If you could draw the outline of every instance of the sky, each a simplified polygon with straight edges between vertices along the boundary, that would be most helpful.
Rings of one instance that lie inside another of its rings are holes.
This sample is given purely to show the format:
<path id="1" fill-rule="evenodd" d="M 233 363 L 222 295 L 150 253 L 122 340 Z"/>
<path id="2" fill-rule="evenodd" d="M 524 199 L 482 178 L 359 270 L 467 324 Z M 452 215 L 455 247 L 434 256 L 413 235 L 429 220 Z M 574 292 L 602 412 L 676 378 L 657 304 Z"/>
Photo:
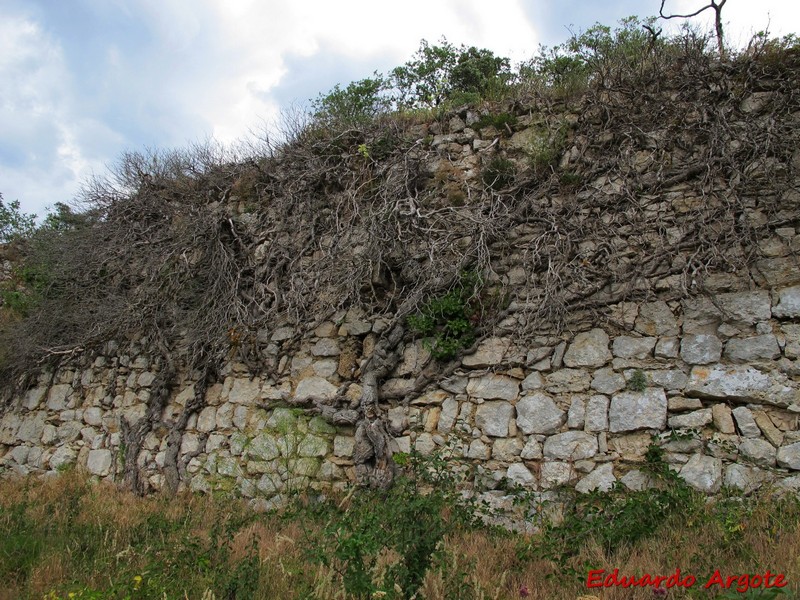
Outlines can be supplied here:
<path id="1" fill-rule="evenodd" d="M 532 58 L 540 44 L 552 46 L 598 22 L 613 26 L 621 17 L 657 15 L 661 0 L 405 0 L 398 2 L 368 0 L 0 0 L 0 193 L 6 203 L 19 199 L 22 211 L 42 215 L 57 202 L 71 203 L 89 177 L 106 175 L 124 152 L 179 148 L 213 139 L 231 145 L 275 126 L 282 110 L 305 104 L 338 83 L 346 84 L 407 62 L 424 39 L 487 48 L 516 62 Z M 735 45 L 745 44 L 753 32 L 768 28 L 775 36 L 799 32 L 800 4 L 797 0 L 728 0 L 723 12 L 727 38 Z M 666 11 L 690 12 L 704 5 L 707 0 L 666 0 Z"/>

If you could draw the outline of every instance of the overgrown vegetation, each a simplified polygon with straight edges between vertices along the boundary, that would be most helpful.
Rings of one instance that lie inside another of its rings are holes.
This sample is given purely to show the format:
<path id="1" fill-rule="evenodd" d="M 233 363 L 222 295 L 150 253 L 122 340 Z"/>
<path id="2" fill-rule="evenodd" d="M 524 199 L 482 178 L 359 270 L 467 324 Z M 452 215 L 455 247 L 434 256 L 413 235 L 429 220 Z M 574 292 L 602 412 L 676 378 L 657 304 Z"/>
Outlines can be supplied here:
<path id="1" fill-rule="evenodd" d="M 530 536 L 485 527 L 468 518 L 451 485 L 428 459 L 409 457 L 416 464 L 388 495 L 377 493 L 331 498 L 309 497 L 284 514 L 255 514 L 242 500 L 189 494 L 176 502 L 161 496 L 141 498 L 108 485 L 93 483 L 73 471 L 48 480 L 0 481 L 0 599 L 5 600 L 129 600 L 158 598 L 343 600 L 368 598 L 446 600 L 574 598 L 586 593 L 587 573 L 597 568 L 632 575 L 645 573 L 671 575 L 677 568 L 698 578 L 694 589 L 670 589 L 670 598 L 768 597 L 731 594 L 732 590 L 700 589 L 717 568 L 727 575 L 769 571 L 786 575 L 788 598 L 800 592 L 800 504 L 796 498 L 748 498 L 729 495 L 714 503 L 697 502 L 676 483 L 661 478 L 658 487 L 626 496 L 620 490 L 578 497 L 566 510 L 564 520 Z M 615 588 L 603 589 L 606 600 L 652 599 L 652 588 Z"/>
<path id="2" fill-rule="evenodd" d="M 381 385 L 398 364 L 405 344 L 418 334 L 431 336 L 437 357 L 450 360 L 488 334 L 513 335 L 519 345 L 554 336 L 564 327 L 597 320 L 608 305 L 648 296 L 667 277 L 673 298 L 698 293 L 708 272 L 741 272 L 762 256 L 758 241 L 796 217 L 784 213 L 795 173 L 798 52 L 795 40 L 771 41 L 763 38 L 721 67 L 706 36 L 687 30 L 672 39 L 657 35 L 630 19 L 615 29 L 597 25 L 513 72 L 506 60 L 482 49 L 425 44 L 406 65 L 321 96 L 312 113 L 288 118 L 280 145 L 267 136 L 242 155 L 209 144 L 184 150 L 126 154 L 110 176 L 87 183 L 82 199 L 89 208 L 82 221 L 50 229 L 22 249 L 3 304 L 8 317 L 0 329 L 0 377 L 24 388 L 38 370 L 70 362 L 87 364 L 104 348 L 129 357 L 142 354 L 158 371 L 145 417 L 121 426 L 128 452 L 127 479 L 141 492 L 136 457 L 147 432 L 163 425 L 170 433 L 169 456 L 174 464 L 181 432 L 191 415 L 203 407 L 205 386 L 217 380 L 219 368 L 234 359 L 266 377 L 276 376 L 281 354 L 291 354 L 306 327 L 353 307 L 384 318 L 388 326 L 376 337 L 374 350 L 329 406 L 316 406 L 328 419 L 356 423 L 359 479 L 387 487 L 394 473 L 381 406 Z M 463 271 L 475 272 L 504 307 L 471 322 L 476 313 L 457 289 Z M 162 409 L 179 372 L 197 375 L 196 396 L 174 420 L 164 421 Z M 467 124 L 489 123 L 498 133 L 463 163 Z M 743 100 L 762 90 L 768 81 L 770 125 L 743 113 Z M 425 371 L 399 401 L 412 396 L 449 367 L 445 359 Z M 661 220 L 662 195 L 679 184 L 687 201 Z M 269 334 L 279 326 L 297 327 L 297 336 L 273 346 Z M 513 254 L 523 268 L 512 287 L 506 261 Z M 357 383 L 362 391 L 356 410 L 346 390 Z M 515 145 L 534 126 L 539 143 Z M 171 487 L 177 487 L 181 469 L 169 463 Z"/>

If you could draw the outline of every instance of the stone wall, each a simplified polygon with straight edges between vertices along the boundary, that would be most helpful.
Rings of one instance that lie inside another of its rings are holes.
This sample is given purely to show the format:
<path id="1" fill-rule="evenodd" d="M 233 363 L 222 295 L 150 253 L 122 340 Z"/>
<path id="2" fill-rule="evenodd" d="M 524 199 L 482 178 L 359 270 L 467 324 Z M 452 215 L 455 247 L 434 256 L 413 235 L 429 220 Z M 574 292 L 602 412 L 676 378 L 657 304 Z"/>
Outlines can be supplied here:
<path id="1" fill-rule="evenodd" d="M 800 286 L 728 292 L 671 302 L 661 300 L 614 305 L 603 324 L 539 347 L 516 347 L 512 337 L 489 337 L 447 378 L 404 403 L 384 405 L 397 451 L 444 452 L 455 465 L 466 465 L 471 482 L 481 491 L 504 487 L 503 478 L 536 492 L 568 484 L 582 491 L 609 488 L 617 479 L 633 490 L 647 484 L 638 468 L 654 435 L 667 460 L 692 487 L 712 495 L 724 486 L 751 492 L 768 483 L 800 491 L 800 345 Z M 368 353 L 385 321 L 353 312 L 336 315 L 306 335 L 297 353 L 281 356 L 281 344 L 295 332 L 285 328 L 274 331 L 269 344 L 279 363 L 277 379 L 265 378 L 234 362 L 226 367 L 223 380 L 207 388 L 205 408 L 190 419 L 180 445 L 178 466 L 191 490 L 234 492 L 266 505 L 285 491 L 328 485 L 343 486 L 353 479 L 354 429 L 332 426 L 304 404 L 307 399 L 331 399 Z M 119 479 L 125 448 L 121 443 L 120 419 L 132 422 L 144 415 L 155 374 L 146 355 L 119 355 L 110 343 L 105 354 L 84 370 L 64 369 L 41 377 L 0 420 L 0 466 L 7 474 L 50 473 L 75 463 L 99 478 Z M 148 434 L 137 460 L 153 490 L 162 487 L 167 430 L 157 428 Z M 385 393 L 404 389 L 429 358 L 425 343 L 419 339 L 406 345 L 402 361 L 382 387 Z M 162 420 L 169 423 L 195 391 L 189 377 L 173 393 Z M 356 400 L 360 393 L 356 383 L 347 392 Z"/>
<path id="2" fill-rule="evenodd" d="M 609 488 L 616 480 L 634 490 L 648 484 L 640 467 L 653 440 L 664 449 L 667 460 L 691 486 L 711 495 L 725 486 L 750 492 L 769 484 L 800 492 L 800 208 L 797 94 L 762 91 L 719 99 L 716 90 L 699 86 L 731 124 L 717 142 L 692 137 L 707 119 L 690 83 L 650 98 L 666 112 L 655 119 L 641 102 L 631 106 L 628 97 L 588 99 L 583 112 L 565 110 L 548 121 L 531 109 L 520 108 L 506 131 L 484 124 L 478 111 L 464 109 L 439 122 L 412 125 L 409 156 L 418 162 L 430 213 L 488 195 L 485 203 L 512 205 L 514 189 L 489 192 L 480 172 L 498 155 L 528 174 L 525 208 L 538 218 L 513 220 L 487 248 L 486 286 L 509 297 L 508 305 L 475 350 L 461 357 L 442 377 L 423 378 L 432 358 L 424 340 L 405 338 L 400 362 L 381 384 L 381 403 L 396 452 L 443 453 L 474 489 L 502 498 L 505 479 L 543 496 L 565 484 L 584 491 Z M 169 382 L 167 407 L 154 419 L 135 460 L 150 491 L 165 487 L 165 466 L 172 461 L 170 434 L 180 434 L 176 465 L 181 485 L 197 491 L 236 492 L 266 507 L 292 490 L 326 486 L 343 487 L 355 480 L 355 429 L 325 412 L 326 402 L 336 400 L 339 417 L 359 404 L 361 369 L 391 325 L 393 314 L 369 315 L 352 308 L 313 325 L 281 323 L 256 335 L 262 369 L 233 361 L 218 367 L 216 381 L 205 389 L 187 369 Z M 100 478 L 120 480 L 127 457 L 123 428 L 147 415 L 159 367 L 145 348 L 119 348 L 109 341 L 104 351 L 75 365 L 39 375 L 38 381 L 3 407 L 0 419 L 0 474 L 53 473 L 74 464 Z M 571 311 L 560 327 L 544 327 L 531 334 L 531 307 L 545 300 L 539 291 L 560 277 L 547 270 L 548 244 L 556 243 L 570 270 Z M 530 174 L 551 138 L 558 138 L 559 159 L 548 168 L 562 187 Z M 195 383 L 204 389 L 200 410 L 192 410 L 185 431 L 169 428 L 195 396 Z M 229 197 L 230 223 L 250 227 L 245 201 Z M 786 144 L 777 158 L 747 146 L 756 133 L 766 142 Z M 580 269 L 599 271 L 607 270 L 584 295 Z M 725 172 L 704 179 L 712 164 L 731 164 Z M 664 258 L 641 273 L 636 265 L 653 257 Z M 738 231 L 758 232 L 759 239 L 732 239 Z M 411 202 L 407 218 L 422 218 Z M 588 237 L 570 238 L 573 225 Z M 585 225 L 607 219 L 605 230 Z M 719 258 L 720 247 L 737 256 Z M 765 79 L 754 90 L 774 85 Z"/>

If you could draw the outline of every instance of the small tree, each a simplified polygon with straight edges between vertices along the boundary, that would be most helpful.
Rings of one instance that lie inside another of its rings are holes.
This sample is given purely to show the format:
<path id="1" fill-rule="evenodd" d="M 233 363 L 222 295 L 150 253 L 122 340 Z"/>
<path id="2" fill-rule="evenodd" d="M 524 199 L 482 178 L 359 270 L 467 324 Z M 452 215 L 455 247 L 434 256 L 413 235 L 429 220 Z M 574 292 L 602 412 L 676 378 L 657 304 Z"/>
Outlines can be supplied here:
<path id="1" fill-rule="evenodd" d="M 726 52 L 724 42 L 723 26 L 721 16 L 722 9 L 728 0 L 710 0 L 710 3 L 689 14 L 678 14 L 664 15 L 664 8 L 667 0 L 661 0 L 661 4 L 659 14 L 661 18 L 666 20 L 676 18 L 691 18 L 696 16 L 708 9 L 713 9 L 715 13 L 715 28 L 719 55 L 722 60 L 726 60 Z"/>
<path id="2" fill-rule="evenodd" d="M 0 194 L 0 243 L 6 243 L 18 237 L 29 237 L 35 229 L 36 214 L 26 214 L 20 211 L 20 204 L 18 200 L 10 202 L 7 206 L 4 204 L 2 194 Z"/>
<path id="3" fill-rule="evenodd" d="M 392 100 L 386 93 L 388 84 L 384 77 L 376 72 L 372 78 L 367 78 L 350 83 L 344 89 L 338 84 L 329 92 L 325 95 L 321 94 L 312 104 L 314 116 L 317 120 L 327 124 L 337 123 L 347 126 L 351 126 L 367 122 L 374 118 L 379 114 L 388 110 L 392 104 Z"/>

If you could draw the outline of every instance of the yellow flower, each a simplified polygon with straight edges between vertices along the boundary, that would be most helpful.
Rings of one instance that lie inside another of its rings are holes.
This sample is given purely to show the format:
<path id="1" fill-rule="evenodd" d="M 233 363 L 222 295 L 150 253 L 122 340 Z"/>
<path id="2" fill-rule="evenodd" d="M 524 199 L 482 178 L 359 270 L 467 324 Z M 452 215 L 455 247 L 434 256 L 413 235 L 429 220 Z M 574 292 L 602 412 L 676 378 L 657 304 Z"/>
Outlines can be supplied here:
<path id="1" fill-rule="evenodd" d="M 134 585 L 134 590 L 138 590 L 141 585 L 143 579 L 141 575 L 137 575 L 133 577 Z"/>

